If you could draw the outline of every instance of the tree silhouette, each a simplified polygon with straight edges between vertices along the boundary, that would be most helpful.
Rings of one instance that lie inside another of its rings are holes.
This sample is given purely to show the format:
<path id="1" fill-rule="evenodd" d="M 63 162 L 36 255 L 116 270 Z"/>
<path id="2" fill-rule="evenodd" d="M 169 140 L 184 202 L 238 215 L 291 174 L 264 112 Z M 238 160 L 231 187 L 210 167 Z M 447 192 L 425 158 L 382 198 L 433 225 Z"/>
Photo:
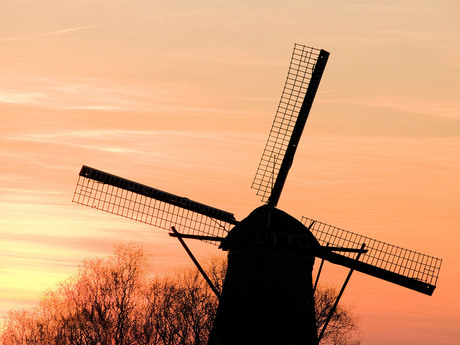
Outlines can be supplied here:
<path id="1" fill-rule="evenodd" d="M 0 344 L 5 345 L 164 345 L 206 345 L 213 322 L 218 303 L 215 295 L 195 268 L 184 268 L 172 274 L 162 276 L 153 274 L 150 268 L 150 258 L 139 245 L 130 244 L 115 246 L 113 255 L 102 259 L 85 259 L 76 274 L 61 283 L 53 290 L 46 291 L 35 309 L 10 311 L 5 318 L 3 330 L 0 335 Z M 337 310 L 329 325 L 321 344 L 351 345 L 360 343 L 353 340 L 358 331 L 356 318 L 349 309 L 339 305 Z M 333 287 L 325 288 L 320 287 L 315 294 L 318 325 L 320 328 L 337 294 Z M 221 291 L 226 269 L 226 261 L 221 257 L 214 257 L 207 260 L 204 267 L 217 289 Z"/>
<path id="2" fill-rule="evenodd" d="M 332 317 L 323 335 L 323 338 L 320 344 L 342 345 L 357 345 L 361 343 L 358 338 L 359 332 L 359 318 L 353 314 L 350 306 L 346 306 L 342 304 L 338 304 Z M 338 293 L 335 287 L 326 285 L 319 285 L 314 293 L 316 313 L 316 320 L 318 332 L 323 328 L 329 313 L 335 302 Z"/>

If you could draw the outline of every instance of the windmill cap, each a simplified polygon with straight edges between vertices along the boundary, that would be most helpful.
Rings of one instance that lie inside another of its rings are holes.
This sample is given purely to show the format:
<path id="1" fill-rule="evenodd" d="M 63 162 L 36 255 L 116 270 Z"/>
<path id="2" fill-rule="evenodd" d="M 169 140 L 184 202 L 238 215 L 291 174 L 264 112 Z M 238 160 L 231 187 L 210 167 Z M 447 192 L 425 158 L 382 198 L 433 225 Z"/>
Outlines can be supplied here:
<path id="1" fill-rule="evenodd" d="M 241 249 L 251 247 L 261 247 L 273 250 L 290 250 L 294 251 L 311 249 L 319 246 L 318 241 L 304 225 L 296 219 L 285 212 L 271 206 L 264 205 L 257 208 L 253 211 L 230 231 L 225 239 L 221 243 L 220 248 L 224 250 L 235 249 Z"/>

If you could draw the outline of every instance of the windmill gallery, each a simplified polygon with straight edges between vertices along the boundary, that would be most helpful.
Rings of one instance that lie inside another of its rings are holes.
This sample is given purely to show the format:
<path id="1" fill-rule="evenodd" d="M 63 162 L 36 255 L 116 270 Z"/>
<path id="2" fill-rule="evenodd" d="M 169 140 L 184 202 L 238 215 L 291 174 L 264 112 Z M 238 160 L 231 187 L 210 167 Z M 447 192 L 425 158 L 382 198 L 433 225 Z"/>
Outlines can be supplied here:
<path id="1" fill-rule="evenodd" d="M 316 328 L 313 292 L 320 274 L 320 268 L 315 284 L 311 278 L 315 257 L 339 265 L 347 267 L 350 271 L 336 302 L 345 288 L 353 270 L 429 295 L 434 292 L 442 260 L 360 235 L 304 217 L 301 221 L 276 208 L 329 56 L 326 51 L 295 44 L 285 84 L 272 127 L 252 185 L 264 204 L 253 211 L 244 220 L 236 221 L 234 214 L 85 166 L 81 169 L 74 196 L 73 202 L 84 205 L 171 231 L 170 235 L 178 238 L 206 279 L 206 275 L 184 242 L 183 238 L 196 239 L 219 245 L 222 250 L 228 251 L 228 268 L 222 292 L 219 296 L 219 305 L 208 345 L 247 344 L 318 344 L 324 331 Z"/>

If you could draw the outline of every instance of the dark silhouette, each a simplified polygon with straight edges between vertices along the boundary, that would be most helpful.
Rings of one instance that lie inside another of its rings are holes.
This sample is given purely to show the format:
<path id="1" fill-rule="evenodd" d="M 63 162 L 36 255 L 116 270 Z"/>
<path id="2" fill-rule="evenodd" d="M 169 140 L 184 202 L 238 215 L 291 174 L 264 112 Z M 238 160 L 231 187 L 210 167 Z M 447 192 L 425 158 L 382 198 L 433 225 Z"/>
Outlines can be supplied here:
<path id="1" fill-rule="evenodd" d="M 222 295 L 209 344 L 317 344 L 315 309 L 312 286 L 312 271 L 315 257 L 308 253 L 308 248 L 320 245 L 299 221 L 285 213 L 269 206 L 262 206 L 254 211 L 231 230 L 226 238 L 222 241 L 221 248 L 228 251 L 228 270 L 224 282 Z"/>
<path id="2" fill-rule="evenodd" d="M 219 309 L 210 340 L 209 345 L 244 344 L 255 344 L 274 345 L 288 343 L 292 345 L 317 344 L 327 331 L 326 326 L 334 312 L 334 305 L 321 330 L 316 329 L 311 272 L 315 257 L 350 268 L 350 273 L 338 296 L 337 302 L 354 270 L 430 295 L 434 292 L 442 260 L 433 257 L 397 247 L 306 218 L 300 223 L 276 208 L 324 71 L 329 55 L 326 51 L 295 44 L 282 95 L 268 139 L 252 185 L 265 204 L 239 223 L 231 213 L 85 166 L 81 170 L 73 201 L 85 205 L 168 230 L 175 227 L 171 235 L 183 239 L 187 238 L 198 239 L 219 245 L 221 249 L 228 250 L 228 274 L 221 296 Z"/>

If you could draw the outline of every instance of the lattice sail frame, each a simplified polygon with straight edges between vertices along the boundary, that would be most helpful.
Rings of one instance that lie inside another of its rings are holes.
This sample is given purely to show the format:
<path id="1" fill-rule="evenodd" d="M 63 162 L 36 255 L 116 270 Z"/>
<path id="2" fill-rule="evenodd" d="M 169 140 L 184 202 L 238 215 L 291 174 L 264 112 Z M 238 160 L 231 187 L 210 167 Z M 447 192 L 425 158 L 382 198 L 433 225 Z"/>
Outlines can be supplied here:
<path id="1" fill-rule="evenodd" d="M 216 237 L 225 237 L 232 226 L 237 223 L 232 214 L 192 200 L 169 193 L 92 168 L 83 165 L 80 173 L 73 198 L 73 202 L 160 228 L 168 230 L 173 226 L 182 234 L 193 235 L 200 235 Z"/>
<path id="2" fill-rule="evenodd" d="M 302 217 L 301 221 L 312 233 L 322 246 L 352 248 L 359 249 L 364 242 L 367 253 L 362 254 L 359 261 L 374 268 L 414 280 L 414 283 L 419 282 L 427 284 L 426 291 L 415 290 L 431 295 L 436 285 L 442 262 L 442 259 L 437 258 L 393 245 L 361 235 L 311 219 L 306 217 Z M 344 252 L 339 255 L 353 260 L 356 254 Z"/>
<path id="3" fill-rule="evenodd" d="M 301 108 L 314 70 L 320 54 L 322 50 L 302 45 L 296 44 L 295 43 L 287 76 L 281 97 L 269 135 L 251 187 L 257 190 L 256 194 L 262 197 L 262 202 L 266 202 L 270 195 L 284 158 Z"/>

